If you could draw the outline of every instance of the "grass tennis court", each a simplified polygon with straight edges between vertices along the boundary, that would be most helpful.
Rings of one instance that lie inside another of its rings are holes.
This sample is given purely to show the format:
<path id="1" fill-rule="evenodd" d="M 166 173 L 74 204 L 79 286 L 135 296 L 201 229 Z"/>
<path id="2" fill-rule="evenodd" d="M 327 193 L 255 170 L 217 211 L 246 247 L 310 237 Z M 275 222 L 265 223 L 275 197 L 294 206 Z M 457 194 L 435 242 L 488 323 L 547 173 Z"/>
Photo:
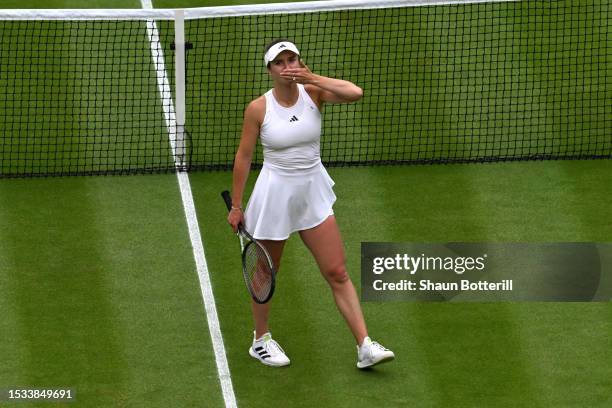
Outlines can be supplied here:
<path id="1" fill-rule="evenodd" d="M 2 202 L 2 330 L 0 384 L 36 385 L 67 384 L 77 389 L 80 406 L 222 406 L 200 294 L 174 175 L 159 176 L 60 178 L 37 180 L 5 180 L 0 183 Z M 274 302 L 273 328 L 294 362 L 287 370 L 269 370 L 247 357 L 251 317 L 235 251 L 237 244 L 225 224 L 219 190 L 229 183 L 230 173 L 199 173 L 192 175 L 192 184 L 234 385 L 239 406 L 447 406 L 535 406 L 608 406 L 611 381 L 607 354 L 611 345 L 610 308 L 608 303 L 428 304 L 399 303 L 363 305 L 371 330 L 398 353 L 394 363 L 366 373 L 355 369 L 352 341 L 313 262 L 297 238 L 290 241 Z M 612 168 L 608 160 L 429 167 L 332 169 L 340 199 L 336 208 L 345 239 L 353 280 L 358 278 L 360 241 L 508 241 L 609 240 L 611 211 L 607 203 Z M 351 221 L 365 214 L 373 222 Z M 326 351 L 313 354 L 313 344 Z M 362 193 L 364 182 L 372 190 Z"/>
<path id="2" fill-rule="evenodd" d="M 79 177 L 0 180 L 0 387 L 70 387 L 76 389 L 78 407 L 216 407 L 224 405 L 176 176 L 171 174 L 122 177 Z M 362 305 L 372 335 L 396 352 L 395 362 L 363 373 L 355 368 L 356 355 L 352 339 L 311 256 L 295 236 L 288 242 L 273 304 L 272 330 L 293 361 L 289 368 L 275 370 L 260 365 L 247 355 L 252 327 L 248 300 L 239 267 L 238 244 L 225 222 L 226 211 L 218 192 L 231 186 L 230 172 L 195 172 L 190 179 L 237 403 L 241 407 L 491 407 L 606 407 L 611 405 L 612 373 L 609 352 L 612 347 L 612 309 L 609 303 L 369 303 Z M 330 168 L 338 198 L 335 210 L 345 241 L 349 270 L 355 284 L 359 285 L 359 250 L 361 241 L 468 242 L 499 242 L 612 241 L 612 160 L 548 161 L 461 165 Z M 139 2 L 22 2 L 8 7 L 140 7 Z M 154 2 L 155 7 L 202 6 L 204 2 L 163 2 Z M 57 403 L 0 403 L 4 406 L 65 406 Z"/>

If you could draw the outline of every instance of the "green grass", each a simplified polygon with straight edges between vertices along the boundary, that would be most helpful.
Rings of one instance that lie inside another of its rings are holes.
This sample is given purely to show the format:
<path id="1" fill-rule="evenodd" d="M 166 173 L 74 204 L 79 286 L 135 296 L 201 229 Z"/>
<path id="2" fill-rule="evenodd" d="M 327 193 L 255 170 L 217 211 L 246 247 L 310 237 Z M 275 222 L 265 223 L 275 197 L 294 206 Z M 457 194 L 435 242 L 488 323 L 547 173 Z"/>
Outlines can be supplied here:
<path id="1" fill-rule="evenodd" d="M 0 266 L 2 322 L 0 385 L 69 386 L 76 388 L 80 406 L 220 406 L 222 402 L 194 265 L 174 176 L 143 176 L 120 178 L 61 178 L 41 180 L 4 180 L 0 185 Z M 295 236 L 288 244 L 270 319 L 274 333 L 293 359 L 290 368 L 276 371 L 259 365 L 246 354 L 252 327 L 247 295 L 241 280 L 237 243 L 225 221 L 226 212 L 218 193 L 231 184 L 230 172 L 191 174 L 192 184 L 238 406 L 347 407 L 376 406 L 478 406 L 605 407 L 609 402 L 610 368 L 603 357 L 611 347 L 610 303 L 488 303 L 482 304 L 364 303 L 371 334 L 398 353 L 396 362 L 368 372 L 357 371 L 353 342 L 309 253 Z M 354 168 L 330 169 L 339 199 L 335 209 L 343 234 L 353 281 L 359 285 L 359 250 L 361 241 L 434 242 L 459 241 L 610 241 L 612 212 L 606 200 L 610 193 L 612 165 L 609 161 L 553 161 L 505 164 Z"/>
<path id="2" fill-rule="evenodd" d="M 233 321 L 223 329 L 239 405 L 254 407 L 270 405 L 270 399 L 258 397 L 262 387 L 273 387 L 271 394 L 282 396 L 271 405 L 344 407 L 387 406 L 413 406 L 418 407 L 461 406 L 548 407 L 607 406 L 610 368 L 597 358 L 611 346 L 610 303 L 573 304 L 561 303 L 491 303 L 469 304 L 395 303 L 366 303 L 363 308 L 372 334 L 397 353 L 397 362 L 369 372 L 360 372 L 354 368 L 355 351 L 351 336 L 334 306 L 332 298 L 308 251 L 295 236 L 287 245 L 272 314 L 272 330 L 293 360 L 288 370 L 270 370 L 256 364 L 246 355 L 251 327 L 247 296 L 241 282 L 239 259 L 231 255 L 239 246 L 225 224 L 219 191 L 231 184 L 230 173 L 201 173 L 191 177 L 222 322 Z M 603 196 L 610 193 L 612 163 L 605 161 L 531 163 L 331 169 L 339 199 L 335 208 L 345 242 L 349 267 L 354 283 L 359 284 L 360 243 L 365 241 L 416 242 L 482 241 L 503 242 L 610 241 L 612 212 Z M 245 300 L 224 305 L 223 299 Z M 318 346 L 325 351 L 313 353 Z"/>
<path id="3" fill-rule="evenodd" d="M 128 177 L 90 177 L 0 181 L 0 387 L 75 387 L 79 407 L 221 407 L 223 403 L 200 290 L 175 175 Z M 237 239 L 230 233 L 219 192 L 231 186 L 230 172 L 192 173 L 190 177 L 235 392 L 240 407 L 450 407 L 609 407 L 612 371 L 607 357 L 612 346 L 612 310 L 609 303 L 363 303 L 371 335 L 397 352 L 396 362 L 370 371 L 356 370 L 354 343 L 310 254 L 296 236 L 288 242 L 270 320 L 274 335 L 293 359 L 290 368 L 276 370 L 261 366 L 247 355 L 252 327 L 248 297 L 241 281 Z M 416 13 L 404 17 L 412 36 L 423 36 L 423 46 L 408 50 L 410 66 L 394 63 L 384 69 L 387 81 L 358 56 L 356 44 L 381 55 L 393 51 L 393 44 L 375 41 L 375 29 L 360 24 L 360 14 L 333 15 L 324 31 L 339 55 L 324 55 L 303 41 L 306 60 L 316 71 L 348 77 L 366 88 L 367 99 L 359 104 L 327 109 L 324 144 L 334 142 L 360 159 L 369 153 L 351 150 L 352 142 L 381 129 L 394 133 L 409 132 L 412 136 L 385 148 L 382 135 L 369 146 L 383 157 L 413 153 L 406 141 L 438 135 L 468 144 L 430 144 L 420 157 L 431 157 L 441 150 L 456 157 L 471 153 L 472 141 L 494 150 L 531 152 L 535 145 L 522 137 L 530 133 L 543 135 L 539 148 L 564 151 L 580 146 L 610 152 L 604 104 L 609 89 L 592 70 L 603 73 L 610 57 L 583 48 L 574 56 L 563 43 L 550 44 L 535 31 L 526 46 L 525 27 L 537 23 L 543 28 L 581 32 L 594 41 L 603 41 L 605 27 L 545 13 L 526 13 L 529 1 L 503 16 L 517 20 L 516 30 L 496 38 L 490 33 L 482 37 L 525 57 L 519 61 L 496 61 L 500 55 L 480 55 L 469 45 L 438 55 L 427 38 L 455 36 L 476 26 L 459 26 L 451 7 L 444 7 L 444 19 L 416 25 Z M 335 210 L 345 242 L 349 271 L 358 286 L 361 241 L 416 242 L 499 242 L 612 241 L 612 161 L 555 161 L 468 165 L 330 168 L 338 198 Z M 156 135 L 164 164 L 171 164 L 160 106 L 129 99 L 117 107 L 115 97 L 101 92 L 106 80 L 155 99 L 157 90 L 144 27 L 135 27 L 136 51 L 93 49 L 110 57 L 93 72 L 83 69 L 70 76 L 56 63 L 34 74 L 17 105 L 0 100 L 0 110 L 15 109 L 30 116 L 23 131 L 41 128 L 47 114 L 62 114 L 66 121 L 44 135 L 45 143 L 31 143 L 24 153 L 30 163 L 58 157 L 57 169 L 71 170 L 63 158 L 85 155 L 92 170 L 109 165 L 142 165 L 150 159 L 150 144 L 138 136 Z M 244 68 L 224 59 L 225 74 L 210 77 L 213 89 L 194 88 L 187 96 L 203 112 L 192 116 L 191 134 L 215 133 L 212 148 L 194 140 L 196 152 L 210 162 L 234 151 L 240 113 L 218 105 L 229 96 L 234 106 L 242 106 L 267 87 L 259 51 L 268 36 L 297 35 L 295 27 L 285 21 L 265 19 L 243 25 L 244 34 L 222 27 L 205 34 L 197 24 L 188 25 L 191 39 L 224 40 L 228 48 L 243 49 L 253 64 Z M 24 75 L 37 53 L 50 50 L 61 58 L 84 58 L 95 44 L 77 45 L 68 40 L 58 50 L 32 36 L 27 47 L 41 47 L 28 54 L 2 35 L 0 47 L 14 57 L 31 58 L 13 75 Z M 113 125 L 141 120 L 146 126 L 129 129 L 140 156 L 128 158 L 112 153 L 121 131 Z M 43 7 L 140 7 L 139 2 L 74 2 L 46 2 Z M 458 117 L 487 122 L 467 140 L 453 126 Z M 42 113 L 27 98 L 39 95 L 46 80 L 57 90 Z M 194 74 L 216 60 L 197 47 L 187 60 Z M 515 89 L 518 75 L 531 77 L 544 93 Z M 481 87 L 479 97 L 458 105 L 454 96 L 472 86 Z M 424 122 L 386 116 L 388 111 L 397 104 Z M 58 137 L 65 137 L 70 149 L 45 150 L 40 147 Z M 157 2 L 156 7 L 216 5 L 220 2 Z M 151 71 L 140 79 L 127 75 L 131 66 L 150 64 Z M 66 137 L 65 126 L 86 129 L 84 140 Z M 548 46 L 550 62 L 523 50 Z M 0 70 L 0 86 L 14 89 L 16 80 Z M 11 140 L 4 139 L 1 172 L 13 169 L 5 160 Z M 41 2 L 4 2 L 2 7 L 38 7 Z M 435 85 L 449 91 L 436 95 L 414 91 Z M 339 24 L 354 31 L 351 39 L 332 32 Z M 87 143 L 94 140 L 110 150 L 94 154 Z M 90 113 L 79 102 L 96 97 L 96 108 Z M 65 101 L 60 97 L 76 86 L 79 96 Z M 605 3 L 596 10 L 585 8 L 585 14 L 606 14 Z M 170 42 L 169 29 L 159 25 L 165 46 Z M 341 59 L 354 61 L 355 70 L 346 72 Z M 259 82 L 246 93 L 240 90 L 255 77 Z M 502 138 L 498 145 L 489 143 L 489 132 Z M 372 103 L 380 103 L 381 115 L 370 113 Z M 411 91 L 401 97 L 396 80 Z M 567 135 L 560 145 L 549 136 Z M 63 26 L 58 32 L 65 38 L 71 30 Z M 91 127 L 93 117 L 106 131 Z M 378 26 L 385 26 L 389 18 L 381 15 Z M 310 27 L 298 27 L 305 39 Z M 12 406 L 60 406 L 20 403 Z M 82 87 L 80 75 L 91 81 Z M 128 33 L 127 23 L 117 33 Z"/>
<path id="4" fill-rule="evenodd" d="M 0 185 L 0 236 L 3 243 L 0 253 L 2 292 L 0 300 L 4 317 L 0 323 L 3 340 L 0 344 L 0 384 L 4 386 L 71 387 L 76 390 L 79 406 L 93 407 L 112 406 L 192 406 L 206 400 L 216 405 L 221 400 L 201 296 L 177 185 L 174 175 L 125 178 L 83 178 L 3 181 Z"/>

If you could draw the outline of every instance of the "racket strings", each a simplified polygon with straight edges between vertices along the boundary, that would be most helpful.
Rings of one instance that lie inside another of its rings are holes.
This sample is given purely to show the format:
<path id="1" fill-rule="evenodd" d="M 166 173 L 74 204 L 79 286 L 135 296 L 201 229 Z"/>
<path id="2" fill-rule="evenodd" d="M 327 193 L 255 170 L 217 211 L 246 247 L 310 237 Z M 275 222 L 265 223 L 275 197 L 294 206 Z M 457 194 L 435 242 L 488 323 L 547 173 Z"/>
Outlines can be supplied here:
<path id="1" fill-rule="evenodd" d="M 245 256 L 245 276 L 248 285 L 253 295 L 257 300 L 262 301 L 267 300 L 272 289 L 273 273 L 266 254 L 262 248 L 252 242 L 251 244 L 247 246 Z"/>

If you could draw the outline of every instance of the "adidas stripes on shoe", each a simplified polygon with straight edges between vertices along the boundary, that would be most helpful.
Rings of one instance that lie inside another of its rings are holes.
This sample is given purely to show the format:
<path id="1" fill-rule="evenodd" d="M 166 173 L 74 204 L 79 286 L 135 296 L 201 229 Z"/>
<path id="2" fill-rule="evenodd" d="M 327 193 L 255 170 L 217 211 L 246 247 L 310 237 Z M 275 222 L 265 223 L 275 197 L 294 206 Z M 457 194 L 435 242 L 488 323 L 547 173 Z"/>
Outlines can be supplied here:
<path id="1" fill-rule="evenodd" d="M 252 346 L 249 349 L 250 356 L 257 359 L 262 363 L 269 366 L 277 367 L 289 365 L 290 361 L 284 351 L 276 341 L 272 339 L 271 333 L 266 333 L 258 339 L 254 338 Z"/>
<path id="2" fill-rule="evenodd" d="M 394 353 L 381 345 L 377 342 L 373 341 L 368 337 L 365 338 L 361 346 L 357 346 L 358 354 L 358 358 L 357 367 L 361 369 L 373 366 L 375 365 L 393 360 L 395 357 Z"/>

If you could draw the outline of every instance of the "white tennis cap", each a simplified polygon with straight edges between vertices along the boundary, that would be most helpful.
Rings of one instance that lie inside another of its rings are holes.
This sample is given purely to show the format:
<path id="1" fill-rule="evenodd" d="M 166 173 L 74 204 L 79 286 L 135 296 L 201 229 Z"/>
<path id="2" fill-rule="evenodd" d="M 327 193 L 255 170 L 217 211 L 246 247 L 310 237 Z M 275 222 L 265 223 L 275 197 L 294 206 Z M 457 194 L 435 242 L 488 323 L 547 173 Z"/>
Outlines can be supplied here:
<path id="1" fill-rule="evenodd" d="M 266 66 L 271 62 L 282 52 L 287 50 L 293 52 L 298 55 L 300 55 L 299 51 L 295 44 L 287 41 L 283 41 L 275 44 L 267 51 L 264 57 L 265 62 Z"/>

